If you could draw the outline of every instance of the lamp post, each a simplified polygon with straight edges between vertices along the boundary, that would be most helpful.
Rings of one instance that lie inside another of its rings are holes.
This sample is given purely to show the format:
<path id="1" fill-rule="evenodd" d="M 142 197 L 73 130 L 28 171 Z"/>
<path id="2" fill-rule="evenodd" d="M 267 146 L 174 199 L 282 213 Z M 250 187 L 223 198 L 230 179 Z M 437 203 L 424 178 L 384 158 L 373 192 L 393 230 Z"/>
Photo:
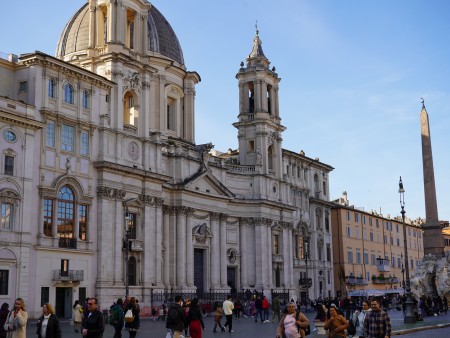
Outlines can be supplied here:
<path id="1" fill-rule="evenodd" d="M 129 231 L 130 233 L 129 227 L 130 215 L 128 209 L 128 208 L 125 209 L 124 220 L 124 232 L 125 236 L 123 244 L 123 247 L 125 251 L 125 293 L 126 299 L 129 295 L 129 268 L 128 264 L 129 254 Z"/>
<path id="2" fill-rule="evenodd" d="M 403 260 L 403 254 L 401 254 L 401 261 L 402 261 L 401 265 L 402 281 L 402 287 L 404 291 L 404 296 L 405 294 L 405 272 Z"/>
<path id="3" fill-rule="evenodd" d="M 409 266 L 408 261 L 407 240 L 406 233 L 405 216 L 405 212 L 404 205 L 405 207 L 404 197 L 405 189 L 404 191 L 403 182 L 400 176 L 399 185 L 400 203 L 403 227 L 404 247 L 405 258 L 406 288 L 405 287 L 406 293 L 405 308 L 404 323 L 415 323 L 416 321 L 413 308 L 414 304 L 412 298 L 410 284 Z"/>

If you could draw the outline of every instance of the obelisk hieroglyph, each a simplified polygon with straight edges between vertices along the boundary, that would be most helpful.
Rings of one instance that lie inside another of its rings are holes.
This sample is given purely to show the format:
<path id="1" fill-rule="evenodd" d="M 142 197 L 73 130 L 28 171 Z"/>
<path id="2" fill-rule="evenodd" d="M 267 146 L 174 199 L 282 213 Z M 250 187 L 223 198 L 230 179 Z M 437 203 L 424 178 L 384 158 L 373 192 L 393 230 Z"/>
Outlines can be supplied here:
<path id="1" fill-rule="evenodd" d="M 442 227 L 439 222 L 437 204 L 435 184 L 432 151 L 430 131 L 428 114 L 425 107 L 423 98 L 422 100 L 422 110 L 420 115 L 421 125 L 422 156 L 423 164 L 424 190 L 426 218 L 426 223 L 422 225 L 424 232 L 423 236 L 424 254 L 426 255 L 431 254 L 439 258 L 444 256 L 444 238 L 442 234 Z"/>

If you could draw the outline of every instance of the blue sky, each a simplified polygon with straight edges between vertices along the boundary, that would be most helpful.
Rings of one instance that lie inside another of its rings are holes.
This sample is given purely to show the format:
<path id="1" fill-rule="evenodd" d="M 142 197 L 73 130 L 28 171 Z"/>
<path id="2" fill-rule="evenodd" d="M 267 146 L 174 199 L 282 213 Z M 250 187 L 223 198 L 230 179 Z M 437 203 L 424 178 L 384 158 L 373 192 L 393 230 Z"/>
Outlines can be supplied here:
<path id="1" fill-rule="evenodd" d="M 424 98 L 430 121 L 439 214 L 440 219 L 450 220 L 450 180 L 446 170 L 449 166 L 450 80 L 450 2 L 445 0 L 366 0 L 283 0 L 279 1 L 255 0 L 172 0 L 154 0 L 154 4 L 172 25 L 181 43 L 187 68 L 200 74 L 203 81 L 197 86 L 196 107 L 196 143 L 212 142 L 219 151 L 237 147 L 237 131 L 232 125 L 238 117 L 238 86 L 235 78 L 240 62 L 250 53 L 257 20 L 264 51 L 282 79 L 279 92 L 282 123 L 288 128 L 283 135 L 283 147 L 293 151 L 304 150 L 307 156 L 321 160 L 335 168 L 330 177 L 331 196 L 336 199 L 346 190 L 351 203 L 368 211 L 373 209 L 384 214 L 400 215 L 398 180 L 401 175 L 405 186 L 406 215 L 411 218 L 425 217 L 420 135 L 420 97 Z M 0 52 L 18 54 L 38 50 L 54 55 L 56 44 L 66 22 L 85 1 L 81 0 L 24 0 L 19 8 L 13 1 L 5 1 L 0 12 Z"/>

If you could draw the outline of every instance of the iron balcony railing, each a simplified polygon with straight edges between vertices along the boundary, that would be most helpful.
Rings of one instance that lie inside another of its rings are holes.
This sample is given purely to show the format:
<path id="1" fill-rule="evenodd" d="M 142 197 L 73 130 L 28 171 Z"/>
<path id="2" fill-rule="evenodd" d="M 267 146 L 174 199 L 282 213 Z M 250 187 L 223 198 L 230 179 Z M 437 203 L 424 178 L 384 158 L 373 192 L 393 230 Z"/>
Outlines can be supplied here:
<path id="1" fill-rule="evenodd" d="M 84 271 L 82 270 L 72 270 L 64 271 L 59 269 L 57 270 L 53 270 L 53 276 L 52 280 L 55 281 L 64 281 L 75 282 L 79 282 L 84 280 Z"/>

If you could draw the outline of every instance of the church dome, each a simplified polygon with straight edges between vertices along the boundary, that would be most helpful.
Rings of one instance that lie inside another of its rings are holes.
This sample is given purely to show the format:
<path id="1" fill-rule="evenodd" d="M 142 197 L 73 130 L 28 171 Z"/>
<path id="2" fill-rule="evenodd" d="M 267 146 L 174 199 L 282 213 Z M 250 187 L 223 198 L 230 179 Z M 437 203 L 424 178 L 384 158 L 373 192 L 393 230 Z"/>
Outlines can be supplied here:
<path id="1" fill-rule="evenodd" d="M 153 4 L 148 12 L 147 26 L 148 28 L 148 50 L 158 53 L 177 62 L 184 66 L 184 60 L 182 50 L 178 39 L 170 24 Z M 57 46 L 56 55 L 60 59 L 67 55 L 87 50 L 89 45 L 89 11 L 88 2 L 79 9 L 66 25 L 61 35 Z"/>

